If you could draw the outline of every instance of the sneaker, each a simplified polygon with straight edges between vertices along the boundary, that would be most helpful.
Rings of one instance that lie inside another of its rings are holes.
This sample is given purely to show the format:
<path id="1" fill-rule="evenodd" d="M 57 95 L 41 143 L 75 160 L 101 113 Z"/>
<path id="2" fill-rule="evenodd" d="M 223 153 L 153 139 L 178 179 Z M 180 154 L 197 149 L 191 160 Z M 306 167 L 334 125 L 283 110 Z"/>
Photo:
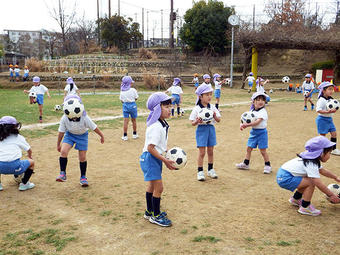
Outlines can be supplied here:
<path id="1" fill-rule="evenodd" d="M 265 164 L 263 173 L 266 174 L 270 174 L 272 171 L 272 167 L 267 165 L 266 166 Z"/>
<path id="2" fill-rule="evenodd" d="M 170 221 L 166 216 L 159 214 L 161 215 L 155 216 L 151 216 L 149 219 L 150 222 L 158 225 L 164 227 L 168 227 L 172 225 L 171 219 Z"/>
<path id="3" fill-rule="evenodd" d="M 309 206 L 305 208 L 301 206 L 299 207 L 298 212 L 305 215 L 316 216 L 320 215 L 321 213 L 321 211 L 317 209 L 311 204 Z"/>
<path id="4" fill-rule="evenodd" d="M 3 189 L 3 187 L 1 183 L 0 184 L 0 191 L 4 190 Z"/>
<path id="5" fill-rule="evenodd" d="M 249 165 L 248 165 L 243 162 L 242 162 L 238 164 L 236 164 L 236 168 L 243 170 L 249 170 Z"/>
<path id="6" fill-rule="evenodd" d="M 22 191 L 23 191 L 34 188 L 35 186 L 35 184 L 28 181 L 26 184 L 20 183 L 19 186 L 19 190 Z"/>
<path id="7" fill-rule="evenodd" d="M 143 217 L 148 220 L 149 220 L 152 215 L 152 212 L 147 211 L 146 209 Z M 161 212 L 160 215 L 167 216 L 167 213 L 165 212 Z"/>
<path id="8" fill-rule="evenodd" d="M 218 177 L 218 176 L 215 171 L 216 170 L 212 169 L 208 171 L 208 176 L 214 179 L 217 179 Z"/>
<path id="9" fill-rule="evenodd" d="M 138 134 L 133 134 L 132 138 L 135 139 L 137 139 L 139 137 Z"/>
<path id="10" fill-rule="evenodd" d="M 43 116 L 39 116 L 39 122 L 42 123 L 43 122 L 42 117 Z"/>
<path id="11" fill-rule="evenodd" d="M 295 199 L 293 196 L 287 201 L 290 201 L 288 202 L 294 206 L 300 207 L 302 202 L 302 199 L 297 199 L 299 200 Z"/>
<path id="12" fill-rule="evenodd" d="M 308 110 L 307 106 L 304 106 L 304 111 L 307 111 Z"/>
<path id="13" fill-rule="evenodd" d="M 315 104 L 311 105 L 311 110 L 314 110 L 314 105 Z"/>
<path id="14" fill-rule="evenodd" d="M 200 181 L 205 181 L 204 171 L 203 173 L 203 171 L 199 171 L 197 174 L 197 180 Z"/>
<path id="15" fill-rule="evenodd" d="M 332 150 L 331 154 L 339 156 L 340 154 L 340 150 L 339 149 L 335 149 L 333 150 Z"/>
<path id="16" fill-rule="evenodd" d="M 122 136 L 122 138 L 120 138 L 124 141 L 127 141 L 128 139 L 128 137 L 126 136 Z"/>
<path id="17" fill-rule="evenodd" d="M 83 187 L 87 187 L 89 185 L 86 177 L 85 176 L 81 176 L 80 179 L 80 185 Z"/>
<path id="18" fill-rule="evenodd" d="M 63 171 L 61 171 L 60 174 L 56 179 L 56 181 L 61 182 L 65 182 L 67 180 L 66 175 L 67 174 Z"/>

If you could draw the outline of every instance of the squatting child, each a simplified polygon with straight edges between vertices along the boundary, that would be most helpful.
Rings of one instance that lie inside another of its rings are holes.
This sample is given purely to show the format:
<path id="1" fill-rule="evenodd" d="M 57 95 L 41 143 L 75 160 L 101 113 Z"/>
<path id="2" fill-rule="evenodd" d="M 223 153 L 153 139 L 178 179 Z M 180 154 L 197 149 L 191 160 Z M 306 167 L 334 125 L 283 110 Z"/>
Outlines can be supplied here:
<path id="1" fill-rule="evenodd" d="M 283 164 L 279 169 L 276 177 L 278 185 L 282 188 L 295 192 L 293 196 L 288 201 L 293 205 L 299 207 L 298 212 L 305 215 L 317 216 L 321 214 L 321 211 L 316 208 L 310 203 L 316 186 L 321 192 L 327 195 L 329 201 L 333 203 L 340 203 L 340 198 L 328 189 L 326 185 L 321 182 L 320 174 L 326 177 L 333 179 L 338 182 L 340 182 L 340 177 L 325 169 L 321 164 L 321 162 L 327 162 L 330 157 L 332 149 L 335 144 L 323 136 L 318 136 L 307 141 L 305 145 L 305 151 L 297 155 L 297 157 Z"/>
<path id="2" fill-rule="evenodd" d="M 167 213 L 160 211 L 160 205 L 161 195 L 163 191 L 162 172 L 162 161 L 168 169 L 175 170 L 175 168 L 172 161 L 162 155 L 167 151 L 167 143 L 169 126 L 165 119 L 170 118 L 171 107 L 171 97 L 162 92 L 156 92 L 149 97 L 147 103 L 147 108 L 151 111 L 147 119 L 147 127 L 145 137 L 145 142 L 142 155 L 140 157 L 140 165 L 144 175 L 144 179 L 147 183 L 146 196 L 146 204 L 147 208 L 144 215 L 144 218 L 155 224 L 165 227 L 171 226 L 172 222 L 167 217 Z"/>
<path id="3" fill-rule="evenodd" d="M 311 105 L 311 110 L 314 110 L 314 105 L 312 101 L 312 96 L 314 88 L 314 84 L 311 79 L 312 78 L 311 74 L 306 74 L 305 76 L 305 80 L 302 85 L 302 88 L 304 96 L 304 111 L 306 111 L 308 110 L 307 105 L 307 101 L 309 101 Z M 308 94 L 305 95 L 305 92 L 308 92 Z"/>
<path id="4" fill-rule="evenodd" d="M 167 89 L 166 93 L 171 93 L 172 97 L 172 102 L 173 106 L 177 105 L 177 114 L 179 118 L 181 115 L 180 109 L 180 105 L 182 102 L 182 97 L 183 91 L 180 85 L 181 85 L 181 81 L 180 78 L 174 78 L 174 81 L 171 87 Z M 175 110 L 173 107 L 171 110 L 171 116 L 174 117 L 174 114 Z"/>

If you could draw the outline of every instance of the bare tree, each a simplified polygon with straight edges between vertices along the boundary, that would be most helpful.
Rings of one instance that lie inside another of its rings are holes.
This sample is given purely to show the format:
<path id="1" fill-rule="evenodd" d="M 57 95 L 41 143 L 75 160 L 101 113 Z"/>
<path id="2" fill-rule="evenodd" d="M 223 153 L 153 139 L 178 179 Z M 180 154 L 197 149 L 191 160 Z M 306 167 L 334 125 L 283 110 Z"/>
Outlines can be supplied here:
<path id="1" fill-rule="evenodd" d="M 95 22 L 88 20 L 85 19 L 85 12 L 82 17 L 83 18 L 78 19 L 76 23 L 77 23 L 78 26 L 77 31 L 77 39 L 79 46 L 79 47 L 84 53 L 88 53 L 90 42 L 94 37 L 95 35 Z"/>

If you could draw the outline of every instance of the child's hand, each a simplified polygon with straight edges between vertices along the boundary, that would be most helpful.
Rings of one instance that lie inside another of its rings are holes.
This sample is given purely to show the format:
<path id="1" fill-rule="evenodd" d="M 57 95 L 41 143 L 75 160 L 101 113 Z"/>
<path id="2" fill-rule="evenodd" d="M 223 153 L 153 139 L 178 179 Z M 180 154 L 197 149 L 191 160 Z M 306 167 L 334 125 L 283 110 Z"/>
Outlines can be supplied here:
<path id="1" fill-rule="evenodd" d="M 335 180 L 335 181 L 340 182 L 340 177 L 336 177 Z"/>
<path id="2" fill-rule="evenodd" d="M 170 159 L 165 158 L 165 160 L 163 161 L 167 168 L 171 170 L 177 170 L 177 168 L 173 166 L 174 161 L 168 160 Z"/>
<path id="3" fill-rule="evenodd" d="M 197 117 L 196 120 L 196 124 L 202 124 L 203 122 L 201 118 Z"/>
<path id="4" fill-rule="evenodd" d="M 101 136 L 100 141 L 102 145 L 104 142 L 104 136 Z"/>
<path id="5" fill-rule="evenodd" d="M 61 150 L 61 146 L 59 145 L 61 144 L 57 145 L 57 151 L 60 152 Z"/>
<path id="6" fill-rule="evenodd" d="M 332 109 L 327 112 L 329 113 L 335 113 L 336 111 L 336 109 Z"/>
<path id="7" fill-rule="evenodd" d="M 248 125 L 244 123 L 245 124 L 240 123 L 240 130 L 243 131 L 246 127 L 247 129 Z"/>
<path id="8" fill-rule="evenodd" d="M 334 194 L 335 195 L 331 195 L 333 196 L 327 198 L 330 202 L 335 204 L 340 203 L 340 198 L 338 197 Z"/>

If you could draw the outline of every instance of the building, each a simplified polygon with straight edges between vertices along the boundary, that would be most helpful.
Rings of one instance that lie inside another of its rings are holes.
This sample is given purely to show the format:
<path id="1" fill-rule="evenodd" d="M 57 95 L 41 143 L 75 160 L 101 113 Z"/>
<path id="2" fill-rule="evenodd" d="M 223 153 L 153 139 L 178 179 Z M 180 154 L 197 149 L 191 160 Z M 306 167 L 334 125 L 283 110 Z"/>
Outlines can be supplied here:
<path id="1" fill-rule="evenodd" d="M 44 35 L 43 35 L 42 31 L 38 31 L 22 30 L 12 30 L 6 29 L 4 30 L 8 37 L 10 41 L 14 42 L 12 43 L 17 43 L 19 40 L 21 36 L 26 36 L 28 35 L 30 39 L 29 40 L 30 43 L 32 43 L 37 40 L 43 39 L 45 40 L 49 38 L 43 38 L 48 36 Z"/>

